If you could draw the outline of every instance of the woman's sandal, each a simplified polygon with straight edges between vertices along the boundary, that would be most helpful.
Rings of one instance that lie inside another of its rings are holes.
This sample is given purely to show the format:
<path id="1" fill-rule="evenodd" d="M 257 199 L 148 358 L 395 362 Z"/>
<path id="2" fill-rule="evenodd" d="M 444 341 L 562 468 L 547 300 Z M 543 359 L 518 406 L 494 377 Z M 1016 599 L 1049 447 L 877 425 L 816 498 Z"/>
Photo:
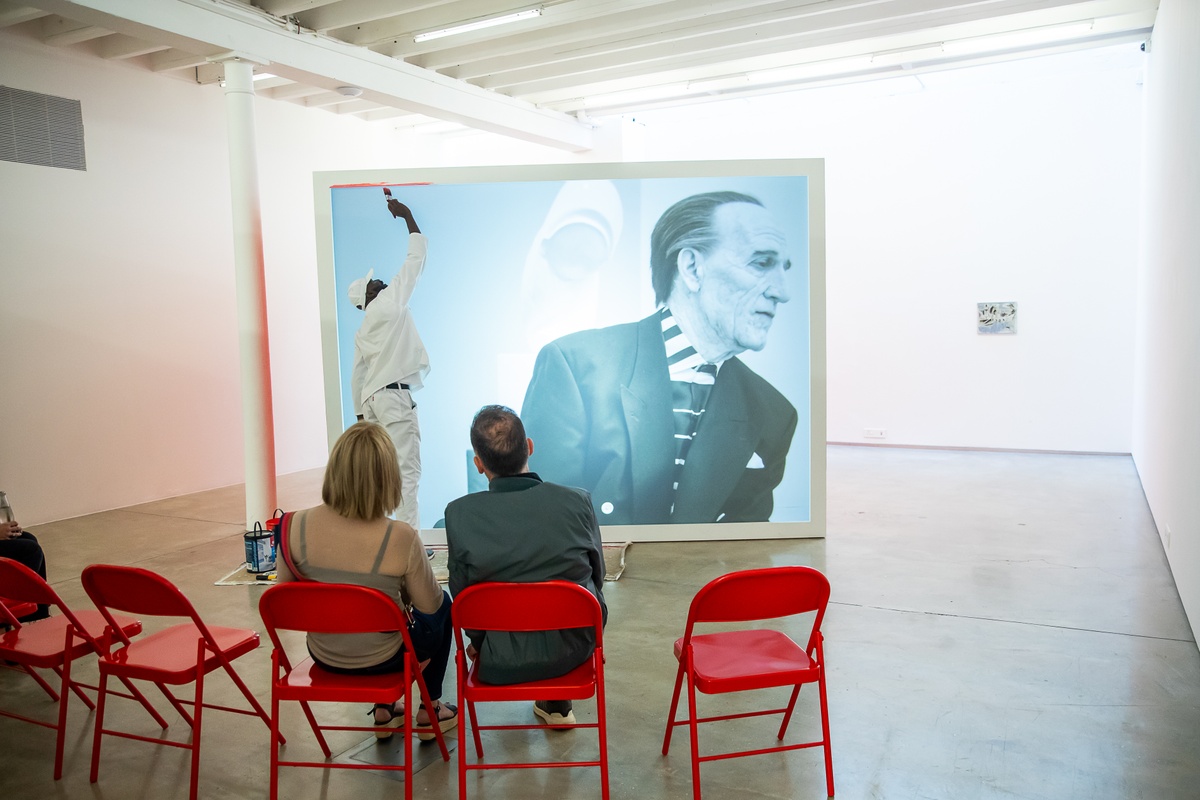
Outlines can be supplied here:
<path id="1" fill-rule="evenodd" d="M 454 728 L 458 721 L 458 709 L 454 704 L 439 702 L 436 708 L 436 712 L 440 730 L 444 732 Z M 418 733 L 418 738 L 424 742 L 433 741 L 436 737 L 432 725 L 427 722 L 422 723 L 418 719 L 414 719 L 414 731 Z M 417 715 L 426 711 L 423 706 Z M 443 712 L 450 712 L 444 717 Z"/>
<path id="2" fill-rule="evenodd" d="M 398 702 L 394 704 L 375 704 L 368 714 L 374 718 L 374 725 L 379 729 L 375 731 L 376 740 L 385 741 L 392 737 L 394 728 L 402 726 L 404 721 L 404 707 Z"/>

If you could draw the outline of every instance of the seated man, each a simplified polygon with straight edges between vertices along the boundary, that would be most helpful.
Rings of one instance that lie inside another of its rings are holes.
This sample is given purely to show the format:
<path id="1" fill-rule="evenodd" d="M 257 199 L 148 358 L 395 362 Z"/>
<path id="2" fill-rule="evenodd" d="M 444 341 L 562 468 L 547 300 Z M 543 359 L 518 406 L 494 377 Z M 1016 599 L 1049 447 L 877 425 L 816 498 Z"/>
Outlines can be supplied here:
<path id="1" fill-rule="evenodd" d="M 470 434 L 476 468 L 489 479 L 489 490 L 464 496 L 447 505 L 445 519 L 449 556 L 449 588 L 456 595 L 470 585 L 483 582 L 535 582 L 551 580 L 570 580 L 588 589 L 598 598 L 606 621 L 608 616 L 601 588 L 605 572 L 600 533 L 588 492 L 543 481 L 528 469 L 528 459 L 534 448 L 519 417 L 508 407 L 493 405 L 482 408 L 474 418 Z M 561 676 L 583 663 L 595 649 L 594 635 L 589 628 L 556 631 L 515 633 L 466 631 L 471 643 L 467 655 L 478 660 L 478 677 L 487 683 L 508 684 Z M 550 699 L 535 702 L 534 714 L 551 726 L 575 723 L 571 701 Z"/>

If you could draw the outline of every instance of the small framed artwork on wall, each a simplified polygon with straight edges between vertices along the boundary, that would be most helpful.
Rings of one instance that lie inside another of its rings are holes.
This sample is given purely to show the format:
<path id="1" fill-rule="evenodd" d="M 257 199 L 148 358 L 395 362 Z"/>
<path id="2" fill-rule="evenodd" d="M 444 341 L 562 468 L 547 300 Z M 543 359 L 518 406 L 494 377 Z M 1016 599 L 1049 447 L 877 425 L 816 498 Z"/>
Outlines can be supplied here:
<path id="1" fill-rule="evenodd" d="M 977 303 L 978 323 L 978 334 L 1015 334 L 1017 330 L 1017 302 L 990 302 L 988 303 Z"/>

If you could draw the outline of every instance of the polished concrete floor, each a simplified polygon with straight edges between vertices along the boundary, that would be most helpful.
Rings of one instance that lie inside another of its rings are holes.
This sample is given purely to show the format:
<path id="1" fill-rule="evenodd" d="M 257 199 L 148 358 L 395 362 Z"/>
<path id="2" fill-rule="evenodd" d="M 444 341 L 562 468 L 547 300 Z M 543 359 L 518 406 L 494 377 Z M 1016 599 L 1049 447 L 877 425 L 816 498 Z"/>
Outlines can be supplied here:
<path id="1" fill-rule="evenodd" d="M 675 667 L 670 643 L 680 634 L 689 600 L 704 582 L 733 569 L 803 563 L 826 571 L 834 591 L 825 627 L 836 785 L 838 798 L 1179 799 L 1200 798 L 1200 660 L 1130 458 L 831 447 L 828 454 L 829 520 L 826 540 L 633 545 L 623 579 L 605 587 L 611 616 L 606 635 L 612 798 L 691 798 L 687 738 L 677 737 L 668 758 L 659 752 Z M 242 494 L 235 487 L 39 526 L 54 584 L 69 604 L 85 604 L 77 574 L 90 562 L 134 564 L 159 571 L 178 584 L 211 622 L 261 628 L 255 608 L 261 587 L 212 585 L 241 558 Z M 187 752 L 106 737 L 99 783 L 88 784 L 91 718 L 77 701 L 71 706 L 64 778 L 52 781 L 53 732 L 0 717 L 0 798 L 186 798 Z M 250 717 L 212 712 L 204 720 L 201 798 L 266 797 L 268 776 L 267 730 Z M 820 751 L 807 750 L 706 764 L 702 781 L 705 798 L 816 798 L 825 796 Z M 468 780 L 472 798 L 599 798 L 598 772 L 592 769 L 473 773 Z M 281 778 L 282 797 L 293 798 L 400 798 L 403 784 L 378 772 L 289 770 Z M 495 733 L 485 742 L 493 759 L 543 754 L 581 759 L 594 756 L 596 744 L 588 731 Z M 770 723 L 742 720 L 702 733 L 702 748 L 751 749 L 773 741 Z M 0 705 L 51 718 L 54 707 L 25 676 L 0 670 Z M 454 762 L 443 764 L 425 749 L 414 785 L 416 798 L 456 798 Z M 280 504 L 294 509 L 317 501 L 319 473 L 281 478 Z M 268 698 L 269 647 L 263 647 L 236 663 L 263 702 Z M 291 756 L 320 756 L 300 714 L 285 718 Z M 112 722 L 151 735 L 158 730 L 139 707 L 114 700 Z M 804 692 L 789 741 L 818 732 L 814 692 Z M 344 759 L 381 757 L 359 734 L 343 733 L 330 741 Z M 492 721 L 531 719 L 527 706 L 483 707 Z M 211 679 L 205 696 L 234 703 L 237 692 L 226 678 Z M 359 725 L 366 709 L 325 706 L 324 717 Z M 175 738 L 188 732 L 158 698 Z M 711 698 L 707 709 L 731 708 L 742 696 Z M 580 716 L 594 717 L 594 704 L 582 703 Z M 93 677 L 96 669 L 85 661 L 78 672 Z"/>

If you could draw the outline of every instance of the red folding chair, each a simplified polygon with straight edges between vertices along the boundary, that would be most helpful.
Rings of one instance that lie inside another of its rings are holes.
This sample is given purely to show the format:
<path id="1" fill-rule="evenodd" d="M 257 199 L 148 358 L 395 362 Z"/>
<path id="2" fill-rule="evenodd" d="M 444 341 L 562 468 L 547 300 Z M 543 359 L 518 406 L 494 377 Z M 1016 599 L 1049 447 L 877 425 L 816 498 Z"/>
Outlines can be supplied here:
<path id="1" fill-rule="evenodd" d="M 540 724 L 506 725 L 478 725 L 475 706 L 479 702 L 558 700 L 580 700 L 597 696 L 597 722 L 558 726 L 566 728 L 597 728 L 599 743 L 599 759 L 590 761 L 466 764 L 465 746 L 458 747 L 459 798 L 466 799 L 466 775 L 468 770 L 522 768 L 600 767 L 602 799 L 609 798 L 607 739 L 602 647 L 603 617 L 599 602 L 587 589 L 566 580 L 530 583 L 482 583 L 470 586 L 455 597 L 452 609 L 453 628 L 458 650 L 456 658 L 459 700 L 467 712 L 462 724 L 470 724 L 477 758 L 484 758 L 480 731 L 535 729 L 545 727 Z M 596 644 L 592 657 L 561 677 L 508 685 L 495 685 L 482 682 L 477 675 L 477 662 L 467 667 L 462 630 L 524 632 L 588 627 L 593 628 Z"/>
<path id="2" fill-rule="evenodd" d="M 0 602 L 0 621 L 11 627 L 0 639 L 0 660 L 11 662 L 29 674 L 59 706 L 56 723 L 51 723 L 3 710 L 0 715 L 56 729 L 54 780 L 61 779 L 69 692 L 74 692 L 90 710 L 96 708 L 81 688 L 97 689 L 91 685 L 79 683 L 71 678 L 72 661 L 99 650 L 96 639 L 103 634 L 107 623 L 100 613 L 90 610 L 76 612 L 66 606 L 54 590 L 36 573 L 21 563 L 0 557 L 0 584 L 8 597 Z M 56 607 L 60 614 L 30 623 L 21 623 L 17 618 L 36 611 L 38 603 Z M 125 681 L 130 693 L 121 696 L 138 700 L 162 727 L 168 725 L 136 687 Z M 128 638 L 141 632 L 140 621 L 122 615 L 112 620 Z M 60 679 L 61 691 L 57 692 L 35 669 L 51 669 Z"/>
<path id="3" fill-rule="evenodd" d="M 278 789 L 278 771 L 280 766 L 403 771 L 405 775 L 405 800 L 412 800 L 413 758 L 412 683 L 416 681 L 421 701 L 431 721 L 437 719 L 408 631 L 405 614 L 387 593 L 364 586 L 305 581 L 278 585 L 267 590 L 260 599 L 259 610 L 273 647 L 272 667 L 271 726 L 273 738 L 279 735 L 280 701 L 297 701 L 300 705 L 327 759 L 332 755 L 322 730 L 376 731 L 376 727 L 319 725 L 310 707 L 311 702 L 355 702 L 391 704 L 401 694 L 404 699 L 405 756 L 403 765 L 338 764 L 326 762 L 280 761 L 278 744 L 272 745 L 270 799 L 276 800 Z M 309 657 L 293 666 L 279 638 L 279 630 L 338 634 L 401 631 L 405 653 L 403 671 L 377 675 L 347 675 L 324 670 Z M 439 725 L 431 726 L 445 762 L 450 758 Z"/>
<path id="4" fill-rule="evenodd" d="M 731 572 L 710 582 L 697 593 L 691 604 L 684 636 L 674 643 L 674 652 L 679 664 L 662 751 L 667 756 L 674 725 L 689 725 L 691 743 L 694 799 L 700 800 L 700 762 L 820 746 L 824 751 L 828 796 L 834 797 L 834 789 L 821 625 L 830 594 L 829 582 L 822 573 L 809 567 L 793 566 Z M 782 742 L 802 685 L 817 683 L 821 710 L 822 739 L 812 742 L 701 756 L 698 749 L 698 723 L 783 713 L 783 719 L 776 738 Z M 702 718 L 698 718 L 696 693 L 717 694 L 789 685 L 794 686 L 787 707 Z M 694 627 L 700 623 L 730 623 L 780 618 L 816 612 L 806 648 L 802 648 L 781 631 L 755 629 L 695 634 Z M 688 688 L 689 718 L 675 720 L 681 686 L 686 675 Z"/>
<path id="5" fill-rule="evenodd" d="M 202 712 L 205 707 L 259 717 L 270 728 L 270 718 L 232 666 L 231 661 L 259 647 L 259 636 L 254 630 L 205 625 L 188 599 L 171 582 L 150 570 L 112 565 L 91 565 L 81 575 L 83 587 L 109 624 L 100 641 L 100 682 L 93 745 L 90 780 L 97 782 L 102 736 L 106 734 L 191 750 L 190 797 L 195 800 L 198 786 Z M 143 680 L 155 683 L 192 729 L 191 743 L 182 743 L 103 728 L 108 676 L 126 680 Z M 226 707 L 203 702 L 204 676 L 219 668 L 224 669 L 254 710 Z M 132 641 L 122 632 L 113 609 L 142 615 L 181 618 L 188 620 Z M 177 698 L 166 685 L 184 685 L 195 682 L 194 700 Z M 183 707 L 191 704 L 195 718 Z"/>

